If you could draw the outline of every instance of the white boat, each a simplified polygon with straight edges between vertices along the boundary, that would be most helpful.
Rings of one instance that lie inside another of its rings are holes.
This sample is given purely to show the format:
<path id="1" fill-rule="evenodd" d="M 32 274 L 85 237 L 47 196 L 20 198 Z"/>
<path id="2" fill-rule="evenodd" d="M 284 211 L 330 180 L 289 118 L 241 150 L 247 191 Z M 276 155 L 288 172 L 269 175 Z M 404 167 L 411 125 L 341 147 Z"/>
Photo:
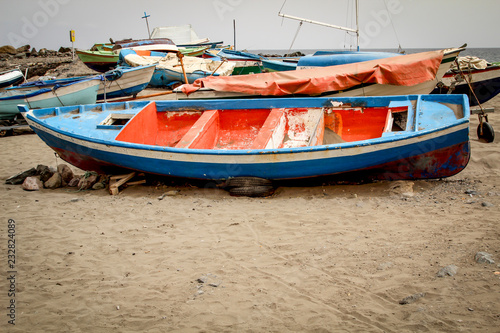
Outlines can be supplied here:
<path id="1" fill-rule="evenodd" d="M 180 82 L 185 83 L 186 79 L 189 83 L 193 83 L 196 79 L 211 76 L 224 76 L 231 75 L 234 69 L 236 64 L 231 62 L 227 62 L 188 56 L 183 56 L 180 59 L 177 54 L 171 53 L 164 53 L 151 51 L 148 55 L 141 55 L 135 50 L 130 49 L 120 51 L 120 65 L 132 67 L 150 65 L 156 65 L 155 72 L 150 82 L 150 86 L 157 87 L 166 87 L 173 83 Z"/>
<path id="2" fill-rule="evenodd" d="M 0 88 L 8 87 L 8 86 L 16 84 L 20 82 L 24 79 L 24 76 L 22 72 L 18 69 L 14 69 L 8 71 L 0 72 Z"/>

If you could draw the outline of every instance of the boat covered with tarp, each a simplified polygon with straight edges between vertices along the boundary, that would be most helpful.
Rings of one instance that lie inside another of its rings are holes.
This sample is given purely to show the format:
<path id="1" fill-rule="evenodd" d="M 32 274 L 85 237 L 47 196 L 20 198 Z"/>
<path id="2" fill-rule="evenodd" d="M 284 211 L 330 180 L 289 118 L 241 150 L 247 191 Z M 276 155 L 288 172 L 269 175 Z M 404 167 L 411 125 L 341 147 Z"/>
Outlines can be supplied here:
<path id="1" fill-rule="evenodd" d="M 177 98 L 226 97 L 253 97 L 258 96 L 269 97 L 302 96 L 364 96 L 426 94 L 430 93 L 448 70 L 462 49 L 451 49 L 425 52 L 348 64 L 291 71 L 264 73 L 242 76 L 218 77 L 210 77 L 199 79 L 192 84 L 184 85 L 177 90 Z"/>

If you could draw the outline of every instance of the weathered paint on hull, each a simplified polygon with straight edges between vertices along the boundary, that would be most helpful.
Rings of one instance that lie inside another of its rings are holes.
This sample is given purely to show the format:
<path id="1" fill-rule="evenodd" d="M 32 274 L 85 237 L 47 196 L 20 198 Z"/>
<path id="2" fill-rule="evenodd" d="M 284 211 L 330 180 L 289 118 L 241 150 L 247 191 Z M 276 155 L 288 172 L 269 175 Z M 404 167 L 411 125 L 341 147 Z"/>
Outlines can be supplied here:
<path id="1" fill-rule="evenodd" d="M 352 171 L 347 171 L 330 174 L 309 176 L 305 178 L 327 177 L 331 176 L 336 179 L 345 180 L 345 179 L 361 181 L 388 180 L 386 181 L 397 180 L 432 179 L 449 177 L 457 174 L 463 170 L 467 165 L 470 159 L 470 147 L 469 143 L 463 143 L 454 146 L 429 153 L 413 156 L 388 163 L 364 169 Z M 82 155 L 66 150 L 52 147 L 63 160 L 84 170 L 93 170 L 105 174 L 122 172 L 124 168 L 110 163 L 99 160 L 87 155 Z M 249 174 L 235 174 L 230 177 L 247 176 Z M 212 180 L 228 179 L 229 177 L 220 177 Z M 301 179 L 305 177 L 298 177 L 294 178 L 288 178 L 288 180 Z M 416 167 L 417 164 L 421 164 L 420 168 Z M 437 156 L 442 157 L 437 160 Z M 277 178 L 278 181 L 283 178 Z"/>
<path id="2" fill-rule="evenodd" d="M 167 154 L 161 148 L 158 152 L 124 147 L 114 147 L 104 144 L 98 144 L 64 136 L 58 133 L 52 133 L 34 124 L 33 128 L 40 137 L 66 161 L 82 169 L 108 173 L 114 169 L 125 168 L 163 175 L 210 180 L 221 180 L 241 176 L 252 176 L 278 180 L 285 179 L 296 179 L 323 176 L 357 173 L 360 178 L 373 180 L 426 179 L 448 177 L 456 174 L 465 168 L 470 158 L 470 150 L 468 138 L 469 128 L 465 124 L 457 128 L 450 128 L 442 134 L 425 137 L 416 137 L 405 145 L 395 144 L 358 146 L 349 148 L 333 148 L 308 152 L 307 159 L 296 160 L 293 155 L 298 153 L 281 153 L 271 152 L 240 155 L 230 155 L 204 154 L 199 151 Z"/>

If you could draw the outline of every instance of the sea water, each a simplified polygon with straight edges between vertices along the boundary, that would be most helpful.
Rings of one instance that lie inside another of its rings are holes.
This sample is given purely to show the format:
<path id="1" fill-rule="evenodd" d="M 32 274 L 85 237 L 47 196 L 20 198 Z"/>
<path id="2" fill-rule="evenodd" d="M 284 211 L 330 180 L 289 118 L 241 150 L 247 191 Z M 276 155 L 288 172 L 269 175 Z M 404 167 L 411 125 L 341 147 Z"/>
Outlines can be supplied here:
<path id="1" fill-rule="evenodd" d="M 500 48 L 467 48 L 461 52 L 459 56 L 474 56 L 483 59 L 487 60 L 489 62 L 500 62 Z M 272 54 L 283 55 L 288 53 L 299 52 L 306 54 L 312 54 L 317 51 L 332 51 L 325 49 L 293 49 L 289 52 L 288 50 L 258 50 L 248 51 L 257 54 Z M 360 51 L 375 52 L 393 52 L 397 53 L 398 51 L 394 49 L 365 49 Z M 430 51 L 437 49 L 403 49 L 408 54 Z"/>

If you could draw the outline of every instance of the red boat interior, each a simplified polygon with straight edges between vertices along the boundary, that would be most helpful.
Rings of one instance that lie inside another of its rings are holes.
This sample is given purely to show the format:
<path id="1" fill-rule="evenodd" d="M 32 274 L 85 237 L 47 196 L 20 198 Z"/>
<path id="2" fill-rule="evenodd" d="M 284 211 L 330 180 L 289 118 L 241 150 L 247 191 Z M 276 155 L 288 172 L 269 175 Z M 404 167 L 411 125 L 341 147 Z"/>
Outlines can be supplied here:
<path id="1" fill-rule="evenodd" d="M 381 137 L 384 132 L 402 131 L 406 129 L 407 106 L 366 108 L 344 106 L 324 108 L 297 108 L 214 110 L 199 111 L 195 110 L 164 111 L 158 112 L 154 102 L 149 104 L 130 120 L 128 120 L 116 138 L 117 141 L 169 147 L 196 149 L 270 149 L 300 147 L 356 141 Z"/>

